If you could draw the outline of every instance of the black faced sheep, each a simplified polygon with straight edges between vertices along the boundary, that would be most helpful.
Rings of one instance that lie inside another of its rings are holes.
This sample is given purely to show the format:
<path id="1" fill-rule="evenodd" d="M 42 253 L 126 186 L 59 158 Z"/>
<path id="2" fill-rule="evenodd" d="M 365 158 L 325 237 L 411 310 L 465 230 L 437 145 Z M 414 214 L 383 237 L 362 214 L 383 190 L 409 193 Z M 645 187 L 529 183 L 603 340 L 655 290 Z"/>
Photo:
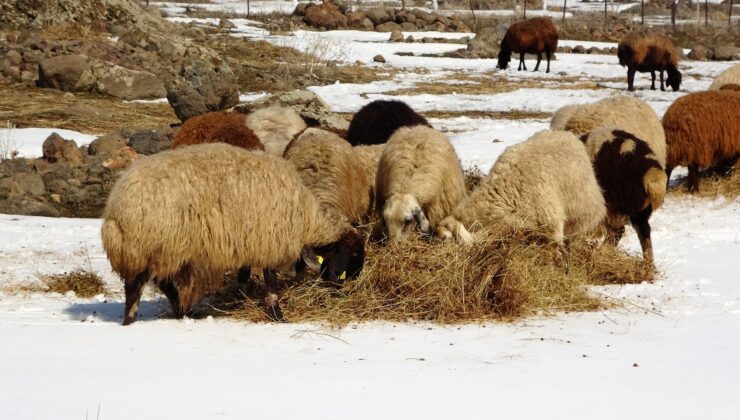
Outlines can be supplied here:
<path id="1" fill-rule="evenodd" d="M 678 91 L 683 77 L 677 67 L 679 58 L 676 52 L 673 42 L 665 36 L 644 33 L 637 31 L 629 34 L 618 43 L 618 56 L 620 65 L 627 66 L 628 74 L 628 91 L 634 91 L 634 80 L 635 72 L 650 72 L 652 77 L 651 89 L 655 91 L 655 71 L 660 71 L 660 90 L 665 91 L 663 71 L 667 71 L 668 76 L 666 82 L 674 91 Z"/>
<path id="2" fill-rule="evenodd" d="M 404 240 L 409 231 L 415 224 L 423 233 L 431 234 L 438 223 L 464 198 L 466 193 L 463 172 L 457 155 L 452 145 L 445 135 L 429 127 L 419 126 L 400 128 L 388 141 L 381 156 L 376 177 L 376 198 L 375 211 L 381 215 L 390 238 L 396 241 Z"/>
<path id="3" fill-rule="evenodd" d="M 220 284 L 224 272 L 242 267 L 263 267 L 267 288 L 268 313 L 276 320 L 282 317 L 278 301 L 275 269 L 289 266 L 298 259 L 303 247 L 315 248 L 326 258 L 340 258 L 347 266 L 338 268 L 351 273 L 361 270 L 364 257 L 364 238 L 348 224 L 322 210 L 312 192 L 304 186 L 291 164 L 283 159 L 219 143 L 186 147 L 161 153 L 136 162 L 114 185 L 104 212 L 101 232 L 103 245 L 113 270 L 123 278 L 126 296 L 124 326 L 135 321 L 143 286 L 151 279 L 169 299 L 176 317 L 181 317 L 207 292 Z"/>
<path id="4" fill-rule="evenodd" d="M 687 190 L 694 192 L 699 190 L 699 170 L 720 163 L 727 165 L 729 161 L 734 161 L 740 153 L 740 93 L 730 90 L 713 90 L 711 91 L 691 93 L 676 100 L 668 109 L 664 115 L 663 122 L 668 149 L 666 171 L 669 178 L 673 168 L 677 166 L 687 166 L 689 170 Z"/>
<path id="5" fill-rule="evenodd" d="M 602 222 L 607 212 L 603 197 L 584 147 L 577 137 L 568 132 L 543 130 L 524 142 L 508 147 L 498 159 L 488 175 L 475 190 L 454 209 L 451 215 L 442 221 L 437 228 L 436 235 L 442 238 L 453 238 L 459 242 L 469 242 L 473 240 L 469 230 L 483 230 L 504 227 L 522 228 L 536 232 L 542 232 L 563 248 L 567 248 L 567 239 L 574 235 L 590 231 Z"/>
<path id="6" fill-rule="evenodd" d="M 606 225 L 609 232 L 607 239 L 616 246 L 624 232 L 624 225 L 629 221 L 637 232 L 641 244 L 644 260 L 653 262 L 653 256 L 649 220 L 652 213 L 659 208 L 665 198 L 667 178 L 662 166 L 657 160 L 648 143 L 625 131 L 608 128 L 600 128 L 580 137 L 592 162 L 597 180 L 603 192 L 607 209 Z"/>
<path id="7" fill-rule="evenodd" d="M 222 112 L 211 112 L 193 117 L 186 120 L 177 132 L 173 140 L 172 148 L 190 145 L 208 143 L 221 142 L 251 150 L 265 150 L 259 139 L 245 124 L 246 118 L 242 113 Z"/>
<path id="8" fill-rule="evenodd" d="M 362 107 L 354 116 L 348 129 L 347 140 L 351 145 L 372 145 L 385 143 L 397 129 L 401 127 L 421 125 L 432 127 L 425 118 L 418 114 L 404 102 L 395 100 L 376 100 Z"/>
<path id="9" fill-rule="evenodd" d="M 550 73 L 550 64 L 551 56 L 557 50 L 558 38 L 558 30 L 550 18 L 546 18 L 538 17 L 515 23 L 510 26 L 501 42 L 497 67 L 501 69 L 506 69 L 511 59 L 512 53 L 519 53 L 520 60 L 518 70 L 522 69 L 527 70 L 524 58 L 527 53 L 537 55 L 537 62 L 534 71 L 538 71 L 539 66 L 541 62 L 543 52 L 545 53 L 547 61 L 547 67 L 546 72 Z"/>

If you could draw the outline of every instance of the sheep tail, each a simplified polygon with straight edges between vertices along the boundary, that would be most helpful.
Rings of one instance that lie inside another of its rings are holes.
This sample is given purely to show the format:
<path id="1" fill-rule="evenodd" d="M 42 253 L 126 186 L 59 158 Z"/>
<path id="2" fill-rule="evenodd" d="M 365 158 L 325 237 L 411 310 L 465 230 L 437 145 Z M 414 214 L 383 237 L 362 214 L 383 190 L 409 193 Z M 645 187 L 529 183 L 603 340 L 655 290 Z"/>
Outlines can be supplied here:
<path id="1" fill-rule="evenodd" d="M 112 267 L 114 271 L 119 272 L 123 266 L 123 256 L 124 252 L 123 241 L 123 234 L 117 222 L 111 219 L 105 219 L 102 224 L 101 231 L 102 240 L 105 251 L 110 261 Z"/>
<path id="2" fill-rule="evenodd" d="M 667 178 L 666 172 L 657 167 L 652 167 L 647 171 L 643 177 L 643 186 L 648 196 L 649 202 L 653 211 L 657 210 L 662 204 L 666 193 Z"/>

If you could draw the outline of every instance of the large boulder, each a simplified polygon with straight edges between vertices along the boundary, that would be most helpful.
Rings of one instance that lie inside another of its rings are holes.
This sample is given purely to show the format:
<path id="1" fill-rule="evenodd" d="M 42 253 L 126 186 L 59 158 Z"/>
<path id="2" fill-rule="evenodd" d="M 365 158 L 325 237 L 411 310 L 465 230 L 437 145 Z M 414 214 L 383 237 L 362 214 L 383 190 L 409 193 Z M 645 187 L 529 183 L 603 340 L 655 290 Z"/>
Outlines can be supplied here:
<path id="1" fill-rule="evenodd" d="M 365 13 L 360 11 L 355 12 L 349 12 L 346 14 L 347 20 L 347 25 L 351 28 L 363 28 L 363 22 L 367 17 Z"/>
<path id="2" fill-rule="evenodd" d="M 212 57 L 209 59 L 195 59 L 183 64 L 180 71 L 180 76 L 186 81 L 200 94 L 206 107 L 210 111 L 220 111 L 235 106 L 239 100 L 239 93 L 238 84 L 235 76 L 226 62 L 217 57 Z"/>
<path id="3" fill-rule="evenodd" d="M 305 10 L 303 20 L 308 24 L 315 27 L 326 29 L 331 29 L 346 28 L 348 21 L 347 17 L 342 12 L 337 5 L 331 2 L 324 2 L 323 4 L 308 6 Z"/>
<path id="4" fill-rule="evenodd" d="M 390 21 L 382 24 L 378 25 L 375 27 L 375 31 L 380 32 L 386 32 L 401 31 L 401 26 L 394 22 Z"/>
<path id="5" fill-rule="evenodd" d="M 72 140 L 66 140 L 55 132 L 46 138 L 42 145 L 42 150 L 43 158 L 50 163 L 61 162 L 69 162 L 73 164 L 79 163 L 84 159 L 76 143 Z"/>
<path id="6" fill-rule="evenodd" d="M 707 61 L 709 58 L 709 52 L 706 47 L 700 44 L 696 44 L 691 50 L 688 55 L 688 58 L 692 60 L 703 61 Z"/>
<path id="7" fill-rule="evenodd" d="M 170 105 L 173 109 L 177 117 L 183 122 L 192 117 L 208 112 L 204 99 L 197 90 L 184 80 L 180 79 L 173 79 L 166 84 L 167 98 Z"/>
<path id="8" fill-rule="evenodd" d="M 40 87 L 52 88 L 64 91 L 73 92 L 84 92 L 89 91 L 95 86 L 95 77 L 88 61 L 87 57 L 80 55 L 62 55 L 42 60 L 39 64 L 39 78 L 37 84 Z"/>
<path id="9" fill-rule="evenodd" d="M 148 72 L 131 70 L 108 62 L 98 60 L 94 60 L 91 65 L 92 71 L 96 78 L 95 85 L 95 90 L 100 93 L 126 100 L 143 99 L 152 99 L 165 97 L 167 92 L 162 82 L 153 74 Z"/>
<path id="10" fill-rule="evenodd" d="M 392 20 L 391 16 L 386 8 L 373 8 L 366 11 L 367 16 L 375 26 L 383 24 Z"/>
<path id="11" fill-rule="evenodd" d="M 468 42 L 467 51 L 468 55 L 472 58 L 496 58 L 498 54 L 500 42 L 499 39 L 499 33 L 496 28 L 488 27 L 482 28 L 474 38 Z"/>
<path id="12" fill-rule="evenodd" d="M 93 155 L 109 155 L 117 151 L 122 148 L 127 146 L 125 139 L 118 134 L 114 133 L 99 137 L 92 141 L 88 146 L 88 154 Z"/>
<path id="13" fill-rule="evenodd" d="M 173 130 L 169 128 L 157 129 L 151 129 L 137 130 L 130 133 L 126 133 L 130 147 L 134 149 L 138 154 L 145 155 L 152 155 L 171 148 L 172 140 L 174 136 Z"/>
<path id="14" fill-rule="evenodd" d="M 722 45 L 714 48 L 713 59 L 717 61 L 727 61 L 740 59 L 740 48 L 736 47 L 733 45 Z"/>
<path id="15" fill-rule="evenodd" d="M 13 196 L 26 195 L 38 197 L 43 197 L 46 193 L 46 189 L 43 178 L 39 174 L 31 172 L 22 172 L 6 178 L 0 179 L 0 198 L 5 198 Z"/>
<path id="16" fill-rule="evenodd" d="M 277 101 L 282 104 L 293 108 L 304 120 L 317 122 L 321 121 L 331 113 L 329 105 L 315 93 L 307 90 L 294 90 L 277 96 Z"/>

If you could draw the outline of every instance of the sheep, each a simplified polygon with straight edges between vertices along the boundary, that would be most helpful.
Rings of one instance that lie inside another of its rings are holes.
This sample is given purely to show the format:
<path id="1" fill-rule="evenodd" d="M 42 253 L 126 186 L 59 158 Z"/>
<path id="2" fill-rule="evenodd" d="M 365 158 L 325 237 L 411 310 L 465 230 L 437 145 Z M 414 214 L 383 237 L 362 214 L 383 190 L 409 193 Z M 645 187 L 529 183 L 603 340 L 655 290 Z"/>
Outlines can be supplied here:
<path id="1" fill-rule="evenodd" d="M 101 233 L 104 248 L 112 267 L 123 279 L 126 298 L 123 324 L 128 325 L 136 320 L 142 288 L 151 279 L 169 299 L 175 316 L 180 319 L 209 290 L 221 283 L 224 271 L 244 267 L 262 267 L 267 288 L 266 302 L 271 316 L 278 320 L 283 318 L 278 302 L 275 269 L 287 266 L 296 260 L 304 247 L 313 248 L 330 261 L 340 261 L 347 267 L 334 267 L 355 276 L 362 268 L 364 257 L 364 239 L 354 228 L 322 210 L 312 192 L 303 185 L 292 165 L 283 159 L 221 143 L 185 147 L 160 153 L 138 161 L 120 177 L 112 189 L 104 212 Z"/>
<path id="2" fill-rule="evenodd" d="M 740 64 L 736 64 L 726 70 L 716 77 L 710 86 L 708 90 L 718 90 L 722 89 L 725 85 L 740 85 Z"/>
<path id="3" fill-rule="evenodd" d="M 348 130 L 347 141 L 354 146 L 359 145 L 370 145 L 386 143 L 393 133 L 400 127 L 422 125 L 432 127 L 425 118 L 418 114 L 404 102 L 395 100 L 376 100 L 365 105 L 354 115 Z"/>
<path id="4" fill-rule="evenodd" d="M 463 171 L 455 150 L 445 135 L 431 128 L 422 126 L 400 128 L 388 141 L 379 161 L 376 178 L 376 197 L 375 210 L 378 216 L 381 215 L 390 238 L 395 241 L 403 241 L 414 221 L 423 233 L 431 234 L 437 223 L 449 214 L 452 210 L 466 195 Z"/>
<path id="5" fill-rule="evenodd" d="M 650 72 L 652 77 L 651 90 L 655 90 L 655 70 L 660 72 L 660 90 L 665 92 L 663 71 L 667 71 L 668 76 L 666 82 L 674 91 L 678 91 L 683 77 L 677 67 L 679 58 L 672 41 L 664 36 L 635 31 L 630 33 L 619 42 L 617 55 L 621 66 L 626 66 L 628 70 L 628 91 L 634 91 L 634 80 L 635 72 Z"/>
<path id="6" fill-rule="evenodd" d="M 666 161 L 666 147 L 665 134 L 659 118 L 653 109 L 646 103 L 632 96 L 622 95 L 604 99 L 594 103 L 580 105 L 573 111 L 564 128 L 579 136 L 590 132 L 598 128 L 609 127 L 626 131 L 647 142 L 661 166 L 665 167 Z"/>
<path id="7" fill-rule="evenodd" d="M 270 105 L 272 106 L 258 109 L 248 114 L 246 118 L 246 124 L 257 136 L 263 144 L 267 153 L 276 156 L 282 156 L 286 147 L 290 141 L 307 128 L 305 121 L 291 108 L 278 105 Z"/>
<path id="8" fill-rule="evenodd" d="M 372 207 L 374 206 L 375 198 L 375 183 L 377 170 L 379 161 L 386 144 L 379 144 L 377 145 L 361 145 L 353 146 L 356 155 L 360 161 L 369 182 L 370 192 L 369 191 L 371 209 L 369 214 L 372 214 Z"/>
<path id="9" fill-rule="evenodd" d="M 524 69 L 526 71 L 526 65 L 524 59 L 526 53 L 537 54 L 537 62 L 534 71 L 538 71 L 542 58 L 542 52 L 546 53 L 547 65 L 546 73 L 550 73 L 550 62 L 552 54 L 556 51 L 559 37 L 557 29 L 550 18 L 538 17 L 514 23 L 510 26 L 501 42 L 498 57 L 497 67 L 506 70 L 511 59 L 512 52 L 519 53 L 520 60 L 518 70 Z"/>
<path id="10" fill-rule="evenodd" d="M 669 180 L 673 168 L 677 166 L 687 166 L 689 171 L 687 187 L 690 192 L 697 192 L 699 188 L 699 169 L 710 167 L 717 163 L 731 167 L 731 162 L 737 159 L 740 151 L 740 93 L 730 90 L 712 90 L 710 91 L 691 93 L 676 100 L 668 109 L 664 115 L 663 122 L 668 148 L 666 171 Z"/>
<path id="11" fill-rule="evenodd" d="M 244 114 L 220 111 L 222 112 L 210 112 L 187 119 L 177 132 L 173 140 L 172 148 L 196 144 L 222 142 L 250 150 L 264 150 L 264 147 L 257 136 L 246 126 Z"/>
<path id="12" fill-rule="evenodd" d="M 453 239 L 462 243 L 473 242 L 471 231 L 483 231 L 494 228 L 521 228 L 545 234 L 547 238 L 559 246 L 562 254 L 567 254 L 571 236 L 591 231 L 601 223 L 607 213 L 603 197 L 584 147 L 574 134 L 564 131 L 543 130 L 521 143 L 507 147 L 478 187 L 469 195 L 438 225 L 435 235 L 440 238 Z"/>
<path id="13" fill-rule="evenodd" d="M 309 128 L 302 134 L 286 149 L 284 157 L 293 164 L 305 186 L 311 190 L 321 206 L 337 210 L 345 219 L 354 224 L 359 224 L 366 215 L 370 206 L 370 185 L 361 161 L 350 144 L 334 133 L 315 128 Z"/>
<path id="14" fill-rule="evenodd" d="M 653 257 L 649 220 L 651 214 L 661 206 L 666 192 L 667 177 L 663 167 L 656 159 L 650 146 L 644 141 L 625 131 L 611 128 L 600 128 L 580 137 L 592 162 L 596 177 L 604 196 L 608 215 L 606 222 L 608 232 L 607 240 L 615 246 L 624 234 L 624 225 L 629 221 L 637 232 L 645 260 L 652 263 Z"/>
<path id="15" fill-rule="evenodd" d="M 550 125 L 550 130 L 565 130 L 566 124 L 578 107 L 578 105 L 567 105 L 558 109 L 553 115 Z"/>
<path id="16" fill-rule="evenodd" d="M 719 88 L 719 90 L 724 90 L 740 92 L 740 84 L 736 84 L 732 83 L 730 84 L 726 84 Z"/>

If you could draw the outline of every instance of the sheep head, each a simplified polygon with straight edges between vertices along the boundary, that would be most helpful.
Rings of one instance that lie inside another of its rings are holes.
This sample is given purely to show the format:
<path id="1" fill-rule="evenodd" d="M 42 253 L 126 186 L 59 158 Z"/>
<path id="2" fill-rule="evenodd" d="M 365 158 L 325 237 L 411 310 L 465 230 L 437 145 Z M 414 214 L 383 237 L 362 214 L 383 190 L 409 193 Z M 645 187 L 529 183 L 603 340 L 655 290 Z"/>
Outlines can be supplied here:
<path id="1" fill-rule="evenodd" d="M 680 87 L 682 81 L 682 77 L 681 72 L 674 68 L 669 68 L 667 71 L 667 77 L 666 82 L 674 91 L 678 91 Z"/>
<path id="2" fill-rule="evenodd" d="M 335 287 L 340 287 L 346 279 L 352 279 L 358 276 L 363 269 L 365 256 L 365 237 L 359 232 L 353 228 L 346 231 L 337 242 L 316 248 L 315 253 L 319 256 L 321 277 L 328 284 Z"/>
<path id="3" fill-rule="evenodd" d="M 383 213 L 383 220 L 388 231 L 388 234 L 391 239 L 398 242 L 405 240 L 409 232 L 417 225 L 423 234 L 431 235 L 431 227 L 418 201 L 414 196 L 407 194 L 394 194 L 386 201 Z"/>

